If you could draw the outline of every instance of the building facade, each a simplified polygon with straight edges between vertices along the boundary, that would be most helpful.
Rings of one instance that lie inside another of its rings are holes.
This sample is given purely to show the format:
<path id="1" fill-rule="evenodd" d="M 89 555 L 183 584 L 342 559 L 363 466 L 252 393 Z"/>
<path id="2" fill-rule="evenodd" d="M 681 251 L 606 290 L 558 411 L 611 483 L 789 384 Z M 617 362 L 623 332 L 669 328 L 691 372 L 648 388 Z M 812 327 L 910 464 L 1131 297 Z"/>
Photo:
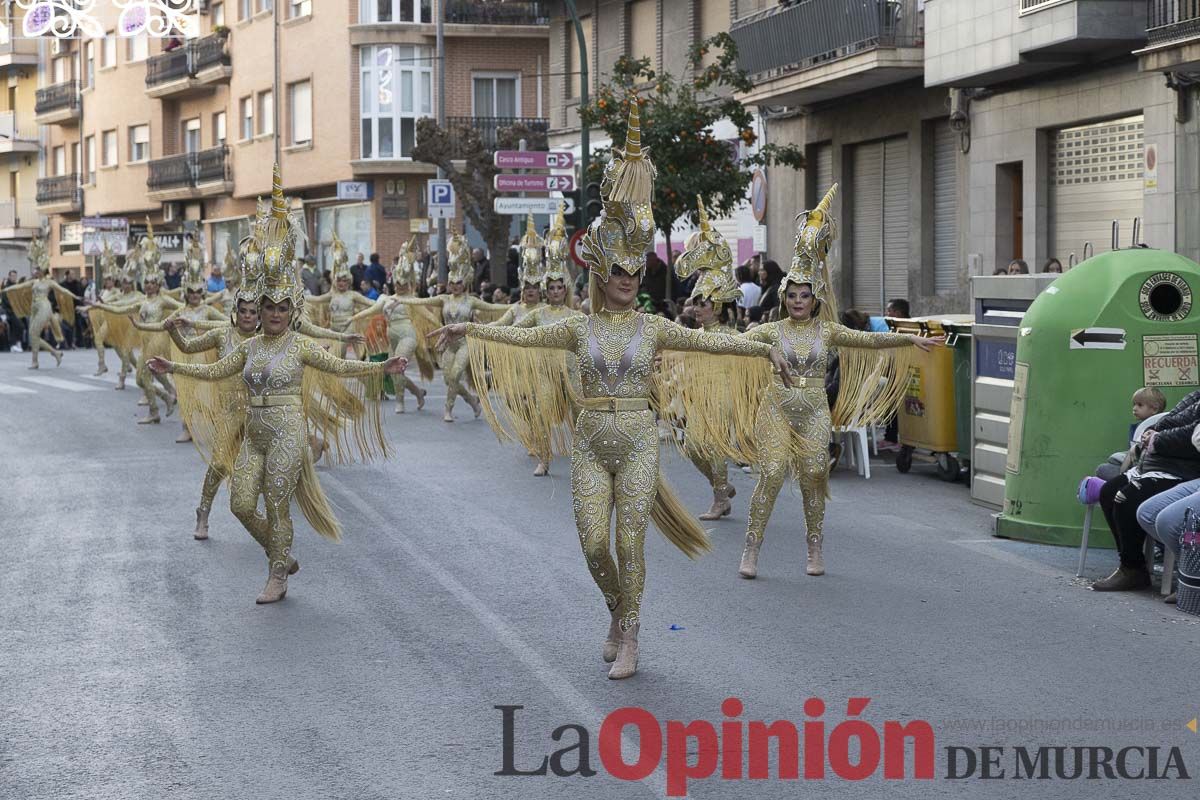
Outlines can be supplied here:
<path id="1" fill-rule="evenodd" d="M 199 232 L 214 263 L 248 231 L 257 198 L 270 193 L 272 162 L 279 159 L 286 191 L 304 209 L 311 253 L 327 268 L 329 244 L 336 230 L 351 254 L 379 252 L 386 264 L 409 237 L 428 235 L 424 185 L 436 168 L 413 159 L 417 119 L 438 114 L 435 14 L 446 14 L 446 117 L 467 119 L 486 132 L 513 118 L 541 114 L 549 28 L 538 3 L 506 3 L 504 9 L 463 0 L 222 0 L 200 3 L 202 34 L 195 39 L 117 35 L 117 9 L 99 10 L 106 37 L 45 43 L 36 118 L 45 127 L 46 153 L 38 186 L 38 208 L 49 220 L 53 268 L 83 268 L 81 218 L 92 216 L 129 218 L 132 232 L 151 221 L 168 261 L 181 259 L 185 235 Z M 339 181 L 359 182 L 339 199 Z"/>
<path id="2" fill-rule="evenodd" d="M 35 202 L 36 185 L 42 148 L 38 127 L 34 119 L 34 104 L 37 87 L 38 43 L 14 35 L 12 2 L 4 4 L 0 26 L 0 70 L 6 90 L 0 98 L 0 162 L 6 175 L 0 182 L 0 273 L 6 274 L 12 268 L 25 275 L 28 269 L 26 255 L 29 241 L 42 226 Z"/>

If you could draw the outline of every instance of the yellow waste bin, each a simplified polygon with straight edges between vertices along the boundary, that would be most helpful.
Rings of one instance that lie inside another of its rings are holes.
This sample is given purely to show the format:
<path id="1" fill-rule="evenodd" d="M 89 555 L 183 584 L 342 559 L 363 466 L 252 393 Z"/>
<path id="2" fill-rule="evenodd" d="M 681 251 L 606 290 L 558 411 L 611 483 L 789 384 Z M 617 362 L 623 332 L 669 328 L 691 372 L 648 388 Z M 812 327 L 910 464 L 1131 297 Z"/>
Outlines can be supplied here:
<path id="1" fill-rule="evenodd" d="M 957 457 L 959 452 L 954 365 L 954 348 L 938 347 L 926 352 L 918 351 L 908 375 L 904 401 L 898 413 L 899 442 L 901 446 L 896 462 L 899 472 L 908 472 L 912 465 L 914 453 L 929 454 L 936 465 L 939 476 L 948 481 L 958 480 L 961 466 Z M 888 324 L 898 332 L 933 337 L 946 335 L 952 326 L 971 323 L 972 318 L 969 314 L 907 319 L 888 319 Z"/>

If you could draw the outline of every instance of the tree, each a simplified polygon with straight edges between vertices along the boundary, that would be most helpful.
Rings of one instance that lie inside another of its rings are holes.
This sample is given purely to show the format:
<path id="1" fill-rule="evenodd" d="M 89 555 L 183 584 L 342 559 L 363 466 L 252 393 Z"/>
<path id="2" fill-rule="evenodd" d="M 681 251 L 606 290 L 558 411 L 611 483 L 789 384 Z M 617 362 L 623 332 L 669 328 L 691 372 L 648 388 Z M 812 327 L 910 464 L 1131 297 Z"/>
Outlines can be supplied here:
<path id="1" fill-rule="evenodd" d="M 454 123 L 443 130 L 432 118 L 418 119 L 413 159 L 440 167 L 453 186 L 465 216 L 486 242 L 491 261 L 491 280 L 500 285 L 506 284 L 506 263 L 511 217 L 494 213 L 493 202 L 498 194 L 494 188 L 494 176 L 500 172 L 493 164 L 493 150 L 517 150 L 521 139 L 525 139 L 529 150 L 547 150 L 546 132 L 521 123 L 496 129 L 496 147 L 488 147 L 476 126 L 466 122 Z"/>
<path id="2" fill-rule="evenodd" d="M 678 80 L 669 74 L 652 71 L 649 59 L 620 58 L 614 65 L 610 82 L 600 86 L 588 105 L 579 109 L 582 124 L 603 129 L 616 144 L 625 142 L 629 104 L 637 96 L 641 121 L 641 138 L 658 170 L 652 207 L 655 223 L 666 239 L 668 258 L 672 259 L 671 229 L 684 216 L 698 225 L 696 198 L 699 194 L 713 216 L 728 216 L 745 199 L 755 167 L 777 164 L 797 169 L 806 166 L 802 149 L 794 145 L 767 144 L 739 159 L 739 148 L 713 137 L 712 126 L 724 118 L 736 127 L 740 141 L 749 147 L 757 141 L 752 114 L 735 95 L 750 91 L 754 85 L 745 72 L 737 67 L 737 46 L 728 33 L 720 33 L 693 46 L 689 53 L 690 80 Z M 609 147 L 596 150 L 588 180 L 599 181 Z M 705 66 L 702 59 L 711 51 L 720 51 L 715 61 Z"/>

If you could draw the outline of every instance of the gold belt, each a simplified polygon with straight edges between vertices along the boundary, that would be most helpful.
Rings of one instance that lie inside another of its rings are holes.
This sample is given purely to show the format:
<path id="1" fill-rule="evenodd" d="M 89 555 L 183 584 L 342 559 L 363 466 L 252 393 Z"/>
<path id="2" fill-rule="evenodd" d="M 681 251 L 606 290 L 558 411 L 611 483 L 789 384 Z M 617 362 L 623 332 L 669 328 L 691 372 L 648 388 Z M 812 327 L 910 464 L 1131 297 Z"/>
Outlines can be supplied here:
<path id="1" fill-rule="evenodd" d="M 792 384 L 794 388 L 815 388 L 824 389 L 826 385 L 824 377 L 792 377 Z"/>
<path id="2" fill-rule="evenodd" d="M 581 408 L 589 410 L 615 412 L 622 411 L 638 411 L 649 410 L 649 401 L 644 398 L 623 398 L 605 397 L 603 398 L 585 398 L 580 400 L 579 404 Z"/>
<path id="3" fill-rule="evenodd" d="M 248 404 L 252 407 L 262 407 L 300 405 L 302 404 L 302 398 L 298 395 L 272 395 L 268 396 L 251 396 Z"/>

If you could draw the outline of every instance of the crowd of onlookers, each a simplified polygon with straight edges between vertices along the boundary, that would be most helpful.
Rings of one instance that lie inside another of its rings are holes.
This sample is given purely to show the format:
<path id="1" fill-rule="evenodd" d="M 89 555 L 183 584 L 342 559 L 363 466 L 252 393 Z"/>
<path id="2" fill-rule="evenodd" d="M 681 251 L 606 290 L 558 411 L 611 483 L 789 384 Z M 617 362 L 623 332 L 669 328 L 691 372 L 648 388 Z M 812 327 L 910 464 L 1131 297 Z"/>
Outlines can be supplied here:
<path id="1" fill-rule="evenodd" d="M 1030 274 L 1030 269 L 1028 263 L 1023 259 L 1018 258 L 1010 261 L 1007 266 L 998 266 L 992 275 L 997 276 L 1002 276 L 1025 275 Z M 1050 257 L 1043 265 L 1041 272 L 1045 273 L 1060 274 L 1064 271 L 1061 262 L 1056 258 Z"/>
<path id="2" fill-rule="evenodd" d="M 27 328 L 26 321 L 17 316 L 7 295 L 0 294 L 0 351 L 23 350 L 28 348 Z M 60 317 L 56 318 L 64 338 L 59 342 L 51 329 L 47 329 L 44 336 L 60 349 L 72 349 L 91 346 L 91 336 L 85 315 L 77 315 L 73 325 Z M 91 281 L 85 283 L 79 279 L 73 270 L 68 270 L 59 282 L 65 289 L 75 295 L 95 300 L 95 287 Z M 16 270 L 10 270 L 0 284 L 0 290 L 21 282 Z M 58 314 L 58 299 L 52 291 L 49 296 L 54 313 Z"/>

